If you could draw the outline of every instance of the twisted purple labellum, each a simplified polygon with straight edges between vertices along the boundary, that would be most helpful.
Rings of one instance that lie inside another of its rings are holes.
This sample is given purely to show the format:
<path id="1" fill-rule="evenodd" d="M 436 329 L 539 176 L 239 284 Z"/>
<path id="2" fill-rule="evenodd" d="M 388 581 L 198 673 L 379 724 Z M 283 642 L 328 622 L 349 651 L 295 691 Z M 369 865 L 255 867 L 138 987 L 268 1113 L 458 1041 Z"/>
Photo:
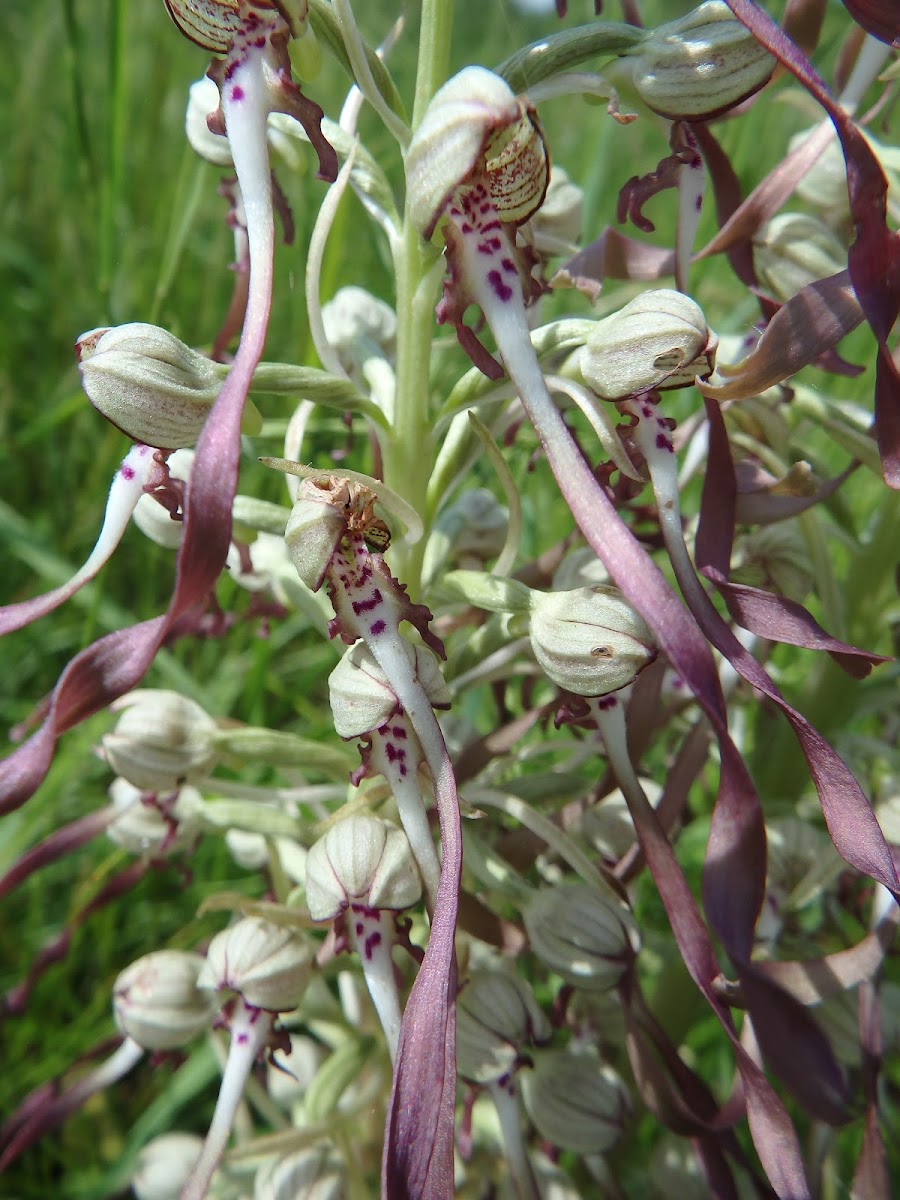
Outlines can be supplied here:
<path id="1" fill-rule="evenodd" d="M 166 614 L 104 637 L 73 658 L 55 687 L 42 728 L 4 762 L 0 783 L 0 813 L 17 808 L 31 796 L 49 770 L 58 736 L 139 684 L 168 633 L 189 610 L 203 602 L 213 588 L 225 562 L 230 540 L 232 503 L 237 484 L 241 415 L 254 371 L 262 355 L 271 304 L 274 240 L 271 181 L 266 134 L 267 117 L 273 109 L 291 112 L 303 121 L 320 157 L 320 173 L 330 179 L 336 177 L 337 157 L 320 132 L 321 109 L 302 98 L 291 80 L 286 47 L 291 28 L 269 4 L 239 0 L 191 2 L 188 11 L 206 18 L 237 11 L 242 23 L 234 29 L 229 16 L 222 43 L 211 48 L 228 50 L 221 64 L 221 112 L 246 210 L 250 261 L 249 296 L 241 339 L 235 361 L 200 435 L 185 500 L 184 535 L 177 559 L 175 590 Z M 184 4 L 171 2 L 182 13 Z"/>
<path id="2" fill-rule="evenodd" d="M 893 488 L 900 488 L 900 371 L 886 342 L 900 312 L 900 233 L 892 232 L 887 225 L 887 182 L 875 155 L 846 111 L 835 101 L 809 61 L 763 9 L 748 0 L 726 0 L 736 17 L 751 31 L 756 39 L 783 64 L 824 108 L 835 127 L 846 161 L 850 209 L 857 235 L 849 251 L 849 272 L 857 298 L 878 342 L 875 394 L 876 431 L 885 481 Z"/>

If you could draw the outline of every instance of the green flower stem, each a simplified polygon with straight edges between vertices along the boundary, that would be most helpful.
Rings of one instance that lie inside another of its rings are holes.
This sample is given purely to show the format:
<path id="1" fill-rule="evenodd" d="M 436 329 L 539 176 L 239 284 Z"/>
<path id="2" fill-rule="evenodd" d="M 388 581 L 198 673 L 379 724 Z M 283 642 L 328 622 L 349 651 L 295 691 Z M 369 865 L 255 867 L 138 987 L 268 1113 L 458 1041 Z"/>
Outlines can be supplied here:
<path id="1" fill-rule="evenodd" d="M 450 49 L 455 7 L 454 0 L 423 0 L 412 129 L 417 128 L 433 95 L 445 81 L 448 73 Z"/>
<path id="2" fill-rule="evenodd" d="M 398 323 L 395 416 L 385 453 L 385 482 L 403 496 L 420 515 L 426 512 L 427 489 L 432 467 L 431 420 L 428 404 L 430 388 L 430 359 L 438 281 L 431 271 L 438 252 L 421 238 L 407 212 L 400 235 L 393 245 Z M 420 122 L 430 99 L 447 75 L 454 4 L 450 0 L 423 0 L 413 126 Z M 396 569 L 415 600 L 419 590 L 425 543 L 424 538 L 416 546 L 397 546 L 394 553 Z"/>

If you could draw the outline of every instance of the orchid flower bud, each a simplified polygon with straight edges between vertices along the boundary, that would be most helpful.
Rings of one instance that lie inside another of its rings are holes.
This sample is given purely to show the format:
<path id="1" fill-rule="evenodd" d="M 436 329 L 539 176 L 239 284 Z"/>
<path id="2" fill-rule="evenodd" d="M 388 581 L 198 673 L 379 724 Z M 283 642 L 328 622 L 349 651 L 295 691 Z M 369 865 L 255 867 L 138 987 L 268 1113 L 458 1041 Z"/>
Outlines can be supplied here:
<path id="1" fill-rule="evenodd" d="M 782 213 L 771 219 L 754 238 L 754 263 L 759 278 L 777 300 L 787 301 L 808 284 L 833 275 L 846 268 L 847 250 L 838 237 L 822 222 L 811 215 L 798 213 Z"/>
<path id="2" fill-rule="evenodd" d="M 831 225 L 842 225 L 850 219 L 846 167 L 839 140 L 832 138 L 809 170 L 797 183 L 795 195 L 806 203 L 816 208 Z M 889 225 L 895 227 L 900 221 L 900 149 L 892 142 L 884 143 L 875 138 L 868 129 L 859 131 L 878 160 L 888 182 L 887 215 Z M 808 128 L 790 138 L 787 149 L 789 154 L 810 137 L 812 130 Z"/>
<path id="3" fill-rule="evenodd" d="M 540 1135 L 554 1145 L 586 1154 L 600 1154 L 610 1149 L 622 1135 L 631 1106 L 627 1091 L 618 1075 L 593 1055 L 583 1052 L 577 1056 L 567 1050 L 546 1050 L 534 1055 L 534 1070 L 523 1073 L 525 1103 L 530 1116 Z"/>
<path id="4" fill-rule="evenodd" d="M 722 0 L 707 1 L 677 20 L 652 30 L 631 54 L 627 54 L 605 73 L 616 83 L 620 67 L 631 71 L 630 83 L 650 109 L 673 120 L 706 120 L 730 108 L 757 91 L 767 82 L 775 67 L 775 59 L 762 47 Z"/>
<path id="5" fill-rule="evenodd" d="M 530 631 L 532 649 L 539 664 L 552 681 L 565 690 L 582 696 L 601 696 L 627 686 L 656 655 L 654 639 L 644 621 L 625 601 L 616 588 L 599 585 L 568 592 L 532 593 Z"/>
<path id="6" fill-rule="evenodd" d="M 120 776 L 110 785 L 109 794 L 113 807 L 121 813 L 107 828 L 106 835 L 113 843 L 134 854 L 147 854 L 174 853 L 190 846 L 196 841 L 200 830 L 199 817 L 204 807 L 202 796 L 194 787 L 183 786 L 172 796 L 159 797 L 156 793 L 147 793 Z"/>
<path id="7" fill-rule="evenodd" d="M 406 157 L 408 211 L 415 226 L 424 237 L 430 238 L 459 186 L 478 170 L 483 172 L 501 220 L 518 226 L 540 207 L 549 183 L 549 163 L 540 130 L 529 102 L 516 97 L 502 78 L 483 68 L 470 65 L 438 89 L 412 139 Z"/>
<path id="8" fill-rule="evenodd" d="M 473 488 L 462 493 L 457 500 L 440 514 L 427 550 L 427 558 L 432 570 L 426 569 L 426 575 L 434 575 L 440 562 L 467 569 L 477 569 L 501 553 L 505 542 L 509 520 L 509 511 L 485 488 Z"/>
<path id="9" fill-rule="evenodd" d="M 391 307 L 362 288 L 354 286 L 344 286 L 322 308 L 322 321 L 328 341 L 337 349 L 345 363 L 361 362 L 374 353 L 389 357 L 393 354 L 397 328 L 396 314 Z"/>
<path id="10" fill-rule="evenodd" d="M 258 917 L 245 917 L 216 936 L 210 944 L 198 978 L 199 988 L 236 994 L 227 1009 L 231 1038 L 215 1110 L 199 1161 L 181 1195 L 181 1200 L 202 1200 L 225 1149 L 248 1076 L 273 1033 L 274 1015 L 296 1008 L 312 971 L 312 949 L 306 938 L 295 930 Z"/>
<path id="11" fill-rule="evenodd" d="M 596 323 L 578 359 L 583 378 L 596 394 L 609 401 L 657 389 L 669 389 L 693 385 L 696 376 L 709 376 L 715 364 L 715 339 L 711 337 L 702 311 L 697 304 L 683 293 L 667 289 L 648 290 L 636 297 L 617 312 Z"/>
<path id="12" fill-rule="evenodd" d="M 512 1073 L 521 1055 L 533 1045 L 549 1041 L 551 1034 L 550 1023 L 538 1004 L 528 984 L 510 972 L 482 970 L 474 973 L 459 994 L 457 1009 L 457 1062 L 460 1076 L 473 1082 L 484 1083 L 500 1079 Z"/>
<path id="13" fill-rule="evenodd" d="M 364 775 L 382 775 L 391 790 L 406 836 L 425 885 L 430 912 L 435 902 L 440 869 L 419 776 L 419 768 L 424 760 L 423 750 L 413 727 L 399 701 L 394 686 L 362 640 L 347 651 L 329 678 L 330 699 L 336 732 L 343 738 L 365 737 L 366 743 L 361 748 Z M 397 647 L 433 708 L 449 708 L 450 695 L 434 653 L 426 647 L 402 640 Z"/>
<path id="14" fill-rule="evenodd" d="M 653 1153 L 649 1169 L 649 1176 L 658 1196 L 676 1196 L 681 1200 L 709 1200 L 709 1187 L 690 1142 L 670 1135 L 662 1140 Z"/>
<path id="15" fill-rule="evenodd" d="M 207 775 L 214 767 L 217 759 L 216 744 L 217 724 L 199 704 L 174 692 L 161 689 L 140 689 L 122 696 L 109 710 L 121 714 L 113 731 L 101 739 L 103 755 L 113 770 L 141 790 L 162 792 L 173 791 L 186 781 Z"/>
<path id="16" fill-rule="evenodd" d="M 293 1154 L 267 1161 L 257 1171 L 254 1184 L 253 1200 L 344 1200 L 347 1195 L 347 1182 L 345 1170 L 330 1147 L 322 1144 L 305 1148 Z"/>
<path id="17" fill-rule="evenodd" d="M 209 946 L 198 980 L 198 987 L 214 991 L 229 991 L 238 993 L 247 1007 L 274 1012 L 287 1012 L 297 1007 L 311 974 L 313 957 L 310 943 L 298 932 L 259 917 L 245 917 L 215 936 Z"/>
<path id="18" fill-rule="evenodd" d="M 794 522 L 785 521 L 758 528 L 739 540 L 736 546 L 731 578 L 736 582 L 773 591 L 799 603 L 803 602 L 814 585 L 815 573 L 808 545 L 801 531 Z"/>
<path id="19" fill-rule="evenodd" d="M 272 860 L 271 848 L 273 844 L 281 871 L 290 882 L 301 885 L 305 877 L 306 849 L 294 840 L 284 837 L 268 838 L 261 834 L 242 829 L 232 828 L 227 831 L 224 838 L 226 846 L 234 862 L 246 870 L 259 871 L 269 866 Z"/>
<path id="20" fill-rule="evenodd" d="M 584 837 L 606 860 L 617 861 L 634 845 L 636 837 L 634 826 L 627 803 L 621 789 L 614 789 L 598 803 L 586 809 L 582 816 L 581 827 Z M 642 779 L 642 787 L 652 805 L 656 807 L 662 794 L 662 788 L 653 779 Z"/>
<path id="21" fill-rule="evenodd" d="M 401 910 L 417 903 L 421 895 L 421 885 L 404 832 L 386 821 L 362 815 L 353 815 L 337 823 L 310 848 L 306 868 L 306 901 L 313 920 L 331 920 L 352 905 L 357 904 L 373 909 Z"/>
<path id="22" fill-rule="evenodd" d="M 115 1021 L 119 1029 L 139 1045 L 150 1051 L 162 1051 L 184 1046 L 210 1026 L 214 1010 L 210 998 L 197 986 L 204 960 L 199 955 L 175 950 L 163 950 L 146 955 L 134 962 L 118 976 L 113 989 Z"/>
<path id="23" fill-rule="evenodd" d="M 600 585 L 609 585 L 611 581 L 609 572 L 590 546 L 578 546 L 564 557 L 554 573 L 552 581 L 552 591 L 574 590 L 578 588 Z"/>
<path id="24" fill-rule="evenodd" d="M 335 729 L 341 738 L 348 739 L 358 737 L 382 727 L 398 712 L 399 703 L 389 681 L 361 640 L 349 648 L 329 677 L 329 692 Z M 426 647 L 406 642 L 402 648 L 433 707 L 446 709 L 450 702 L 450 693 L 442 675 L 436 655 Z"/>
<path id="25" fill-rule="evenodd" d="M 837 877 L 841 869 L 841 861 L 826 833 L 805 819 L 787 817 L 766 822 L 767 849 L 768 853 L 767 888 L 769 898 L 780 911 L 798 909 L 823 892 Z"/>
<path id="26" fill-rule="evenodd" d="M 309 851 L 306 869 L 306 901 L 313 920 L 330 920 L 346 912 L 349 936 L 358 954 L 369 992 L 383 1029 L 392 1061 L 396 1061 L 401 1020 L 401 1010 L 391 952 L 394 939 L 394 921 L 391 913 L 417 903 L 421 896 L 421 882 L 406 833 L 388 822 L 368 816 L 353 815 L 333 826 Z"/>
<path id="27" fill-rule="evenodd" d="M 197 1135 L 181 1132 L 176 1132 L 161 1135 L 151 1140 L 140 1152 L 131 1182 L 136 1200 L 177 1200 L 201 1153 L 203 1142 Z"/>
<path id="28" fill-rule="evenodd" d="M 86 332 L 76 341 L 76 352 L 84 390 L 94 407 L 120 430 L 138 442 L 167 449 L 193 446 L 219 393 L 226 370 L 194 351 L 161 327 L 136 323 Z M 245 433 L 258 432 L 261 418 L 252 403 L 245 412 L 242 427 Z"/>
<path id="29" fill-rule="evenodd" d="M 613 987 L 632 969 L 640 944 L 640 932 L 629 910 L 623 905 L 599 893 L 596 888 L 574 882 L 539 891 L 523 912 L 524 924 L 534 951 L 549 968 L 573 986 L 602 991 Z"/>

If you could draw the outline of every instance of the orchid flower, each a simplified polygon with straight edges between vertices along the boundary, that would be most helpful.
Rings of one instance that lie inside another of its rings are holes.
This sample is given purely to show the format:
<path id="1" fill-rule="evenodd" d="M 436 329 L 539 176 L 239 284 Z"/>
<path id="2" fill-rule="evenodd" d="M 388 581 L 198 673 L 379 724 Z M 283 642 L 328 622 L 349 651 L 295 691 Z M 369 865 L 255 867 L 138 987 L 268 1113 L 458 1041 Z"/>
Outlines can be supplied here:
<path id="1" fill-rule="evenodd" d="M 169 629 L 179 617 L 206 598 L 225 564 L 230 540 L 232 502 L 236 491 L 241 420 L 251 381 L 262 354 L 271 305 L 274 243 L 272 186 L 265 127 L 270 111 L 288 112 L 303 124 L 319 156 L 321 177 L 332 180 L 337 174 L 336 156 L 320 131 L 321 109 L 301 93 L 291 76 L 288 41 L 306 30 L 306 3 L 293 1 L 289 9 L 266 0 L 166 0 L 170 13 L 183 34 L 217 56 L 211 71 L 220 89 L 220 107 L 211 118 L 217 130 L 227 135 L 242 196 L 247 228 L 250 274 L 245 318 L 237 356 L 201 431 L 184 505 L 184 536 L 179 553 L 176 588 L 166 615 L 104 637 L 73 660 L 59 680 L 41 730 L 6 761 L 0 792 L 0 809 L 7 812 L 25 801 L 48 771 L 58 735 L 135 686 L 146 672 Z"/>
<path id="2" fill-rule="evenodd" d="M 329 631 L 351 645 L 361 639 L 386 680 L 418 740 L 432 776 L 440 825 L 443 855 L 427 950 L 405 1009 L 400 1032 L 383 1161 L 382 1187 L 385 1199 L 398 1193 L 448 1195 L 452 1186 L 455 1089 L 455 936 L 461 869 L 461 838 L 459 804 L 450 758 L 432 706 L 440 697 L 427 691 L 399 628 L 401 620 L 412 624 L 428 648 L 443 658 L 443 645 L 430 629 L 431 612 L 423 605 L 412 603 L 382 557 L 392 536 L 386 523 L 375 514 L 376 491 L 355 479 L 320 473 L 304 480 L 284 536 L 301 580 L 315 591 L 325 582 L 336 614 Z M 300 475 L 303 469 L 277 460 L 271 464 Z M 419 848 L 423 846 L 414 824 L 412 837 Z M 397 761 L 396 733 L 389 733 Z M 426 878 L 434 877 L 426 860 Z"/>

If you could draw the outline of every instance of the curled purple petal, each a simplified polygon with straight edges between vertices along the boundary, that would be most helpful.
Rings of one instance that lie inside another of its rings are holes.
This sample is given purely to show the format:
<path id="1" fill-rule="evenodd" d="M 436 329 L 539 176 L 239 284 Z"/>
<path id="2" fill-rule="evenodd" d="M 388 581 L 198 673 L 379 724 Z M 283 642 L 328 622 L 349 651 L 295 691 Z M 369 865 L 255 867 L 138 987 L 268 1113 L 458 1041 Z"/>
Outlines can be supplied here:
<path id="1" fill-rule="evenodd" d="M 812 65 L 766 12 L 750 0 L 727 0 L 730 8 L 761 44 L 779 59 L 826 111 L 836 130 L 845 157 L 850 209 L 857 234 L 848 254 L 850 278 L 859 303 L 878 341 L 880 350 L 876 371 L 876 419 L 885 480 L 892 488 L 900 488 L 900 373 L 886 343 L 900 311 L 900 234 L 887 226 L 887 181 L 875 155 L 849 114 L 837 103 Z M 896 5 L 892 14 L 893 34 L 897 34 Z M 883 11 L 875 0 L 865 0 L 878 12 Z"/>

